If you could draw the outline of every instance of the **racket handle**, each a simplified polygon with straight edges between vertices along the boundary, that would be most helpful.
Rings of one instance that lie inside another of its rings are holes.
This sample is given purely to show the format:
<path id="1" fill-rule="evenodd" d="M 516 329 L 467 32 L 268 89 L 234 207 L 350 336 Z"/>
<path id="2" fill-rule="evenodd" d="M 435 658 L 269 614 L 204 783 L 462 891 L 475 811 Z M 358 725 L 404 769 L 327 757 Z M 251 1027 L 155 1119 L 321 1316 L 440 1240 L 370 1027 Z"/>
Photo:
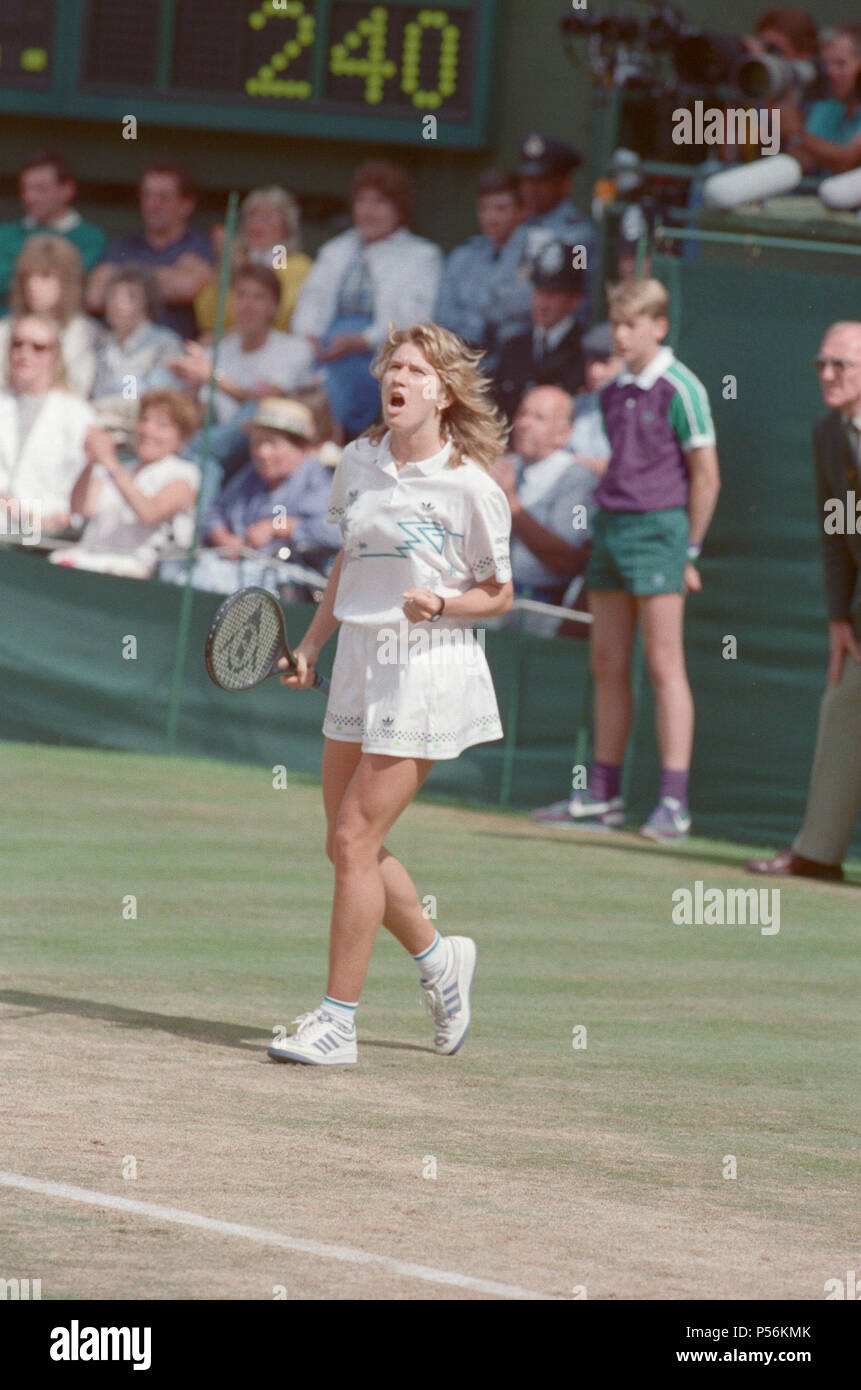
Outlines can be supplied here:
<path id="1" fill-rule="evenodd" d="M 328 694 L 330 687 L 330 680 L 316 671 L 311 687 L 318 690 L 324 694 Z M 291 671 L 295 671 L 296 665 L 291 653 L 285 647 L 282 654 L 286 657 Z"/>

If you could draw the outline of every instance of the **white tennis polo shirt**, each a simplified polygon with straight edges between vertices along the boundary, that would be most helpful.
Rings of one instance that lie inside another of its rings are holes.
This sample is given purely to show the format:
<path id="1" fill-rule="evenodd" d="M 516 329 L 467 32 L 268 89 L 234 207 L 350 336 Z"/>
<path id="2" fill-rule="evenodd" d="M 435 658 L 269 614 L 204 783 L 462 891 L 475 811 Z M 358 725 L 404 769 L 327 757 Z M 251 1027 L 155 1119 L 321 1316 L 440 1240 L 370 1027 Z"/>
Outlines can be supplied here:
<path id="1" fill-rule="evenodd" d="M 378 445 L 363 437 L 346 446 L 333 478 L 327 521 L 340 527 L 344 543 L 344 559 L 333 613 L 340 621 L 376 627 L 403 621 L 402 595 L 408 589 L 424 587 L 448 600 L 493 577 L 502 584 L 511 578 L 509 547 L 512 514 L 502 488 L 480 467 L 469 459 L 455 469 L 447 466 L 453 447 L 450 442 L 429 459 L 397 466 L 390 453 L 390 431 Z"/>

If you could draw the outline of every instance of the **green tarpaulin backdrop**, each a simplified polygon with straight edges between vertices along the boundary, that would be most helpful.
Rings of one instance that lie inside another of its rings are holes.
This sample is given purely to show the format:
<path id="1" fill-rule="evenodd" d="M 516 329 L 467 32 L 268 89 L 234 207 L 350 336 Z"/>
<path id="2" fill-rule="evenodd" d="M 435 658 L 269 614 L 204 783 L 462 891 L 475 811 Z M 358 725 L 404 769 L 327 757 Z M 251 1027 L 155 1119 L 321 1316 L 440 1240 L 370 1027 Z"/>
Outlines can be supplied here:
<path id="1" fill-rule="evenodd" d="M 811 361 L 827 323 L 859 314 L 854 265 L 842 276 L 662 260 L 654 267 L 675 294 L 673 339 L 677 352 L 704 380 L 713 399 L 724 485 L 703 563 L 704 592 L 689 603 L 688 646 L 698 719 L 692 790 L 697 832 L 776 845 L 788 841 L 802 814 L 825 666 L 827 639 L 813 494 L 810 431 L 821 404 Z M 175 587 L 82 574 L 51 566 L 34 554 L 0 552 L 0 736 L 163 752 L 180 595 Z M 561 797 L 568 791 L 587 657 L 586 642 L 521 637 L 506 631 L 487 634 L 487 650 L 508 729 L 515 704 L 518 717 L 510 780 L 511 804 L 528 808 Z M 245 696 L 219 693 L 205 676 L 201 650 L 217 598 L 196 593 L 176 746 L 179 753 L 249 761 L 305 772 L 319 770 L 323 701 L 312 692 L 298 697 L 275 682 Z M 502 742 L 480 747 L 434 769 L 428 789 L 487 802 L 499 801 L 507 747 Z M 640 703 L 629 771 L 631 811 L 636 817 L 651 809 L 658 777 L 647 688 Z M 309 609 L 291 614 L 293 634 L 302 630 Z M 123 659 L 125 638 L 136 638 L 137 659 Z M 737 644 L 737 659 L 725 659 L 730 636 Z"/>

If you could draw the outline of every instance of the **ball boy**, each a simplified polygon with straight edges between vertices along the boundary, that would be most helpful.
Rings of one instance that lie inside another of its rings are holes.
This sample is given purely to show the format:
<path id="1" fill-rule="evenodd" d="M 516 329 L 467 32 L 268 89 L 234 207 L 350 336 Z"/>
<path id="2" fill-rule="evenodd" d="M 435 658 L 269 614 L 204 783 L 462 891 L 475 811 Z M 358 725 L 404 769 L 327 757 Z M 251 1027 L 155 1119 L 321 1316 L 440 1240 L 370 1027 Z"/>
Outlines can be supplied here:
<path id="1" fill-rule="evenodd" d="M 657 804 L 640 833 L 661 843 L 685 839 L 689 833 L 688 780 L 693 738 L 694 708 L 684 658 L 683 623 L 685 596 L 702 588 L 697 563 L 721 485 L 709 401 L 703 384 L 662 343 L 668 331 L 669 296 L 664 286 L 652 278 L 617 284 L 607 294 L 615 348 L 626 364 L 620 374 L 600 390 L 600 406 L 612 455 L 595 495 L 598 503 L 588 581 L 593 616 L 591 662 L 595 693 L 595 756 L 587 791 L 576 791 L 567 808 L 572 822 L 618 827 L 625 823 L 619 778 L 633 713 L 630 667 L 636 624 L 640 625 L 656 707 L 656 729 L 662 769 Z"/>

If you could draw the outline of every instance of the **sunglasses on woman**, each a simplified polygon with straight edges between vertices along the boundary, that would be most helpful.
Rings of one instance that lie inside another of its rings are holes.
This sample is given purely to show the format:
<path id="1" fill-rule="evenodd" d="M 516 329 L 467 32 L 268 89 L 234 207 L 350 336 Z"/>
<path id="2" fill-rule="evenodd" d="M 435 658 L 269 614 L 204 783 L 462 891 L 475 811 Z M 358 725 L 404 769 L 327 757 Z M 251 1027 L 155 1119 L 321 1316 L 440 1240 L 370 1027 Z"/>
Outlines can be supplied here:
<path id="1" fill-rule="evenodd" d="M 26 338 L 20 338 L 16 337 L 11 340 L 11 349 L 20 349 L 25 347 L 29 347 L 37 352 L 41 352 L 53 349 L 56 345 L 54 341 L 39 341 Z"/>

